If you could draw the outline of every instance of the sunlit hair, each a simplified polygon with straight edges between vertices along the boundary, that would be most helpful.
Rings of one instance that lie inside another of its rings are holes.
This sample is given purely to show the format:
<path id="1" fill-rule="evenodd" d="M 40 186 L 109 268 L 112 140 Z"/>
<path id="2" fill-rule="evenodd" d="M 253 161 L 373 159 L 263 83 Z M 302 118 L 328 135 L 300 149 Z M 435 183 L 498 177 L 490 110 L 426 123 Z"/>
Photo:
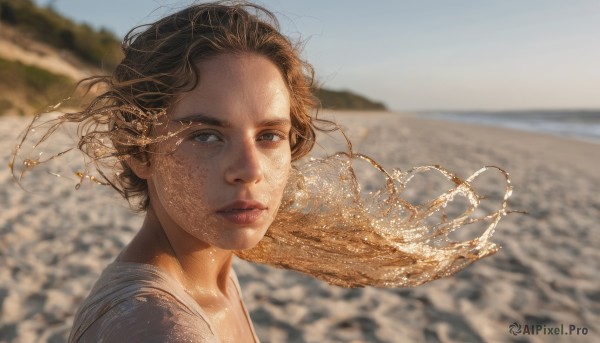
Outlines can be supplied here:
<path id="1" fill-rule="evenodd" d="M 293 165 L 277 216 L 265 236 L 255 248 L 235 253 L 244 259 L 300 271 L 336 285 L 352 287 L 369 285 L 383 287 L 414 286 L 452 274 L 473 262 L 494 253 L 499 249 L 490 239 L 499 220 L 509 212 L 507 201 L 513 191 L 507 173 L 498 168 L 484 167 L 465 180 L 439 166 L 421 166 L 405 172 L 398 170 L 389 172 L 369 157 L 354 152 L 348 139 L 348 151 Z M 151 145 L 177 136 L 181 131 L 157 134 L 169 110 L 180 95 L 193 89 L 203 79 L 196 67 L 197 63 L 220 54 L 255 53 L 266 57 L 280 69 L 290 93 L 292 129 L 290 135 L 292 160 L 296 160 L 310 152 L 315 143 L 315 130 L 332 131 L 338 128 L 334 123 L 311 116 L 317 104 L 312 92 L 313 69 L 299 57 L 299 47 L 281 34 L 273 14 L 258 5 L 220 3 L 194 5 L 151 24 L 131 30 L 123 42 L 124 58 L 111 76 L 94 76 L 81 83 L 88 91 L 101 92 L 82 111 L 63 113 L 57 118 L 39 124 L 43 115 L 36 116 L 24 133 L 16 148 L 10 165 L 14 176 L 20 181 L 24 174 L 77 148 L 85 155 L 84 170 L 76 172 L 80 184 L 86 180 L 113 186 L 137 210 L 144 210 L 149 206 L 147 182 L 136 175 L 127 163 L 132 159 L 152 164 Z M 450 184 L 447 191 L 421 203 L 412 204 L 402 196 L 415 174 L 440 173 Z M 471 183 L 487 170 L 499 170 L 504 182 L 500 204 L 490 206 L 488 198 L 475 191 Z M 364 197 L 353 164 L 360 160 L 365 161 L 387 180 L 383 189 Z M 78 144 L 55 153 L 45 153 L 42 144 L 66 124 L 76 124 Z M 455 241 L 449 237 L 453 231 L 473 223 L 487 224 L 482 233 L 465 241 Z M 446 210 L 450 203 L 459 203 L 461 198 L 466 207 L 453 211 Z M 486 199 L 486 208 L 479 206 Z"/>
<path id="2" fill-rule="evenodd" d="M 72 122 L 79 123 L 79 147 L 91 160 L 100 174 L 97 178 L 111 185 L 138 210 L 145 210 L 149 204 L 147 181 L 138 177 L 128 165 L 127 160 L 133 158 L 149 163 L 148 146 L 170 137 L 153 135 L 163 116 L 168 115 L 168 110 L 181 94 L 192 90 L 202 79 L 195 64 L 220 54 L 256 53 L 266 57 L 278 67 L 284 78 L 290 93 L 290 114 L 292 125 L 290 140 L 292 160 L 296 160 L 310 152 L 315 143 L 315 129 L 330 131 L 337 129 L 334 123 L 309 114 L 318 107 L 313 92 L 313 68 L 300 58 L 300 43 L 293 43 L 279 31 L 278 21 L 270 11 L 258 5 L 246 3 L 219 2 L 193 5 L 150 24 L 134 28 L 125 36 L 122 47 L 124 58 L 116 67 L 111 76 L 94 76 L 79 82 L 87 91 L 100 89 L 104 92 L 92 100 L 83 111 L 63 114 L 47 133 L 52 132 L 64 123 Z M 34 165 L 43 161 L 29 161 Z"/>
<path id="3" fill-rule="evenodd" d="M 370 157 L 357 153 L 340 152 L 325 158 L 315 158 L 292 169 L 278 214 L 265 236 L 255 248 L 236 252 L 239 257 L 251 261 L 302 272 L 337 286 L 348 287 L 412 287 L 451 275 L 482 258 L 496 253 L 500 248 L 490 240 L 500 219 L 512 211 L 508 209 L 508 200 L 513 190 L 507 172 L 495 167 L 483 167 L 465 179 L 437 165 L 415 167 L 407 171 L 395 169 L 390 173 Z M 405 190 L 415 190 L 411 182 L 415 177 L 438 174 L 448 186 L 447 190 L 419 203 L 410 203 L 404 196 Z M 361 190 L 360 180 L 355 172 L 362 162 L 368 169 L 375 168 L 377 176 L 384 176 L 385 184 L 374 192 L 366 194 Z M 493 188 L 501 197 L 487 197 L 472 185 L 484 174 L 497 177 L 505 185 Z M 458 241 L 450 235 L 460 228 L 462 234 L 470 234 L 472 238 Z"/>

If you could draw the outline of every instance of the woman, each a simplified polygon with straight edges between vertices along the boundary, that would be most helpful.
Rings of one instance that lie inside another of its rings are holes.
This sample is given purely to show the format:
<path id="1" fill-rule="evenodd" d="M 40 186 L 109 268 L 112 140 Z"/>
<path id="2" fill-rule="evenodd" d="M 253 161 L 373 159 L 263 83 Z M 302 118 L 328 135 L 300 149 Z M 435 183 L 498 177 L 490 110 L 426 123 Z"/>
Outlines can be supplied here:
<path id="1" fill-rule="evenodd" d="M 313 146 L 318 122 L 334 129 L 336 124 L 309 116 L 316 102 L 312 94 L 312 68 L 300 59 L 298 49 L 278 31 L 276 18 L 263 7 L 247 4 L 210 3 L 194 5 L 162 19 L 140 31 L 132 30 L 123 41 L 124 58 L 111 76 L 89 78 L 87 88 L 99 93 L 83 111 L 61 115 L 34 146 L 34 150 L 64 124 L 78 123 L 79 147 L 88 160 L 86 171 L 79 173 L 80 183 L 87 179 L 112 186 L 136 208 L 147 213 L 142 228 L 112 264 L 108 266 L 78 311 L 69 342 L 258 342 L 240 294 L 239 285 L 231 266 L 234 253 L 246 259 L 301 271 L 340 286 L 413 286 L 449 275 L 498 249 L 489 239 L 499 219 L 508 212 L 505 205 L 511 190 L 508 184 L 501 208 L 479 219 L 470 217 L 481 200 L 469 185 L 484 169 L 465 181 L 439 167 L 420 167 L 405 173 L 396 170 L 390 174 L 369 158 L 351 151 L 292 167 L 292 162 L 307 154 Z M 415 173 L 436 169 L 456 185 L 430 202 L 414 207 L 399 195 Z M 365 201 L 351 166 L 354 158 L 366 159 L 389 180 L 385 189 Z M 492 221 L 482 235 L 466 242 L 449 242 L 448 234 L 462 225 L 486 219 Z M 25 172 L 74 149 L 68 149 L 47 159 L 23 158 L 21 149 L 33 126 L 29 126 L 14 155 L 12 166 Z M 452 219 L 445 214 L 446 204 L 463 195 L 471 205 Z M 441 212 L 442 220 L 431 225 L 431 216 Z"/>
<path id="2" fill-rule="evenodd" d="M 108 89 L 81 116 L 105 116 L 111 123 L 113 144 L 122 158 L 123 169 L 115 186 L 128 199 L 138 198 L 141 209 L 147 212 L 141 229 L 132 241 L 106 270 L 77 314 L 70 342 L 118 341 L 123 342 L 245 342 L 258 341 L 240 295 L 239 286 L 231 265 L 234 251 L 251 248 L 259 242 L 277 214 L 292 161 L 306 154 L 314 142 L 313 124 L 309 112 L 314 105 L 311 89 L 311 73 L 289 40 L 279 33 L 271 13 L 260 7 L 251 5 L 201 4 L 194 5 L 160 20 L 139 33 L 131 33 L 125 38 L 124 57 L 111 78 L 92 79 L 94 84 L 103 83 Z M 158 113 L 152 116 L 134 115 L 134 111 L 122 112 L 126 105 L 146 113 Z M 95 145 L 90 135 L 83 145 Z"/>

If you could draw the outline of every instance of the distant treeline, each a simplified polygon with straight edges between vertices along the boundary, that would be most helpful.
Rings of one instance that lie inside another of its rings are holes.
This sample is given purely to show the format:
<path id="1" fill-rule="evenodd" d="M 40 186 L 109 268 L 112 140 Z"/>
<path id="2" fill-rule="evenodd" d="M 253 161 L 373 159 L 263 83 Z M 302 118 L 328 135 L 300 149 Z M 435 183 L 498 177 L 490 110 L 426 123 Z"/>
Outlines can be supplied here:
<path id="1" fill-rule="evenodd" d="M 108 72 L 112 71 L 122 57 L 119 39 L 107 29 L 97 30 L 84 23 L 77 23 L 59 14 L 51 7 L 39 7 L 31 0 L 0 0 L 0 19 L 2 23 L 15 27 L 21 33 L 33 39 L 47 44 L 56 48 L 68 51 L 83 62 Z M 11 77 L 0 79 L 0 83 L 9 80 L 23 78 L 19 83 L 33 92 L 39 92 L 39 87 L 47 81 L 54 85 L 65 85 L 67 81 L 63 78 L 37 68 L 31 68 L 3 60 L 0 64 L 0 73 L 6 77 L 9 72 Z M 375 102 L 349 91 L 335 91 L 321 88 L 315 90 L 315 94 L 319 99 L 323 108 L 343 110 L 386 110 L 385 104 L 379 102 Z M 0 111 L 9 104 L 0 104 Z M 37 78 L 44 81 L 36 82 Z"/>
<path id="2" fill-rule="evenodd" d="M 320 88 L 314 90 L 315 94 L 320 101 L 323 108 L 342 110 L 387 110 L 386 106 L 380 102 L 375 102 L 357 94 L 347 91 L 336 91 Z"/>
<path id="3" fill-rule="evenodd" d="M 62 16 L 50 7 L 39 7 L 31 0 L 0 0 L 0 20 L 4 23 L 15 27 L 21 32 L 37 40 L 60 49 L 68 50 L 81 60 L 99 68 L 109 71 L 114 68 L 121 58 L 120 43 L 114 34 L 106 29 L 96 30 L 86 24 L 80 24 Z"/>

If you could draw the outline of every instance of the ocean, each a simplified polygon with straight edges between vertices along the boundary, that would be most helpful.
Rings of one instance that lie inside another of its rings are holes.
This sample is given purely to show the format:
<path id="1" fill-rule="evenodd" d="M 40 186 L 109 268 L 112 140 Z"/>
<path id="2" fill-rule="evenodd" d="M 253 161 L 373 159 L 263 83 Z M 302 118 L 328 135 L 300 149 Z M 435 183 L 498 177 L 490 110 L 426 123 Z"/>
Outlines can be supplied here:
<path id="1" fill-rule="evenodd" d="M 555 135 L 575 139 L 587 141 L 600 144 L 600 110 L 530 110 L 526 111 L 496 111 L 492 112 L 482 111 L 470 111 L 466 112 L 450 111 L 439 111 L 419 112 L 418 115 L 427 118 L 503 127 L 514 129 Z"/>

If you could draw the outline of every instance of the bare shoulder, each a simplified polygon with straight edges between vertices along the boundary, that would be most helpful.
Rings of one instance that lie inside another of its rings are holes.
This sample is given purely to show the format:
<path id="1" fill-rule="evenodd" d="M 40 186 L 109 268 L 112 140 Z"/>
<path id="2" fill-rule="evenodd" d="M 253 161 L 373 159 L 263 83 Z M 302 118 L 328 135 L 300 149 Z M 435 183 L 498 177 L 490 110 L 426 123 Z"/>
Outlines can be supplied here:
<path id="1" fill-rule="evenodd" d="M 170 342 L 192 342 L 215 343 L 219 341 L 205 318 L 201 317 L 186 310 L 171 299 L 152 296 L 138 296 L 120 303 L 106 312 L 91 325 L 77 342 L 151 342 L 155 343 Z"/>

